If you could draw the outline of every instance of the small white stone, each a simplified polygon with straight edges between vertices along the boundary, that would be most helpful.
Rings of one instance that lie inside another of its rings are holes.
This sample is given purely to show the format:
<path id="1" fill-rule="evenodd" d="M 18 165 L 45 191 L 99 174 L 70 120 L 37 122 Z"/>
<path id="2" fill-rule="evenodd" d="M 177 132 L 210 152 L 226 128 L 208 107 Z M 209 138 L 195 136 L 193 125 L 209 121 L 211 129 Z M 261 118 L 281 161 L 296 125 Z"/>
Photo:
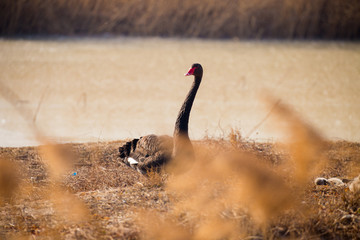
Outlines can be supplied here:
<path id="1" fill-rule="evenodd" d="M 349 188 L 350 191 L 356 193 L 356 192 L 360 192 L 360 174 L 358 177 L 354 178 L 354 180 L 350 183 Z"/>
<path id="2" fill-rule="evenodd" d="M 329 178 L 331 179 L 327 179 L 328 183 L 332 186 L 341 187 L 341 186 L 345 186 L 344 182 L 340 179 L 338 178 Z"/>
<path id="3" fill-rule="evenodd" d="M 315 182 L 315 185 L 329 185 L 329 184 L 326 178 L 324 178 L 318 177 L 320 178 L 316 178 L 314 182 Z"/>

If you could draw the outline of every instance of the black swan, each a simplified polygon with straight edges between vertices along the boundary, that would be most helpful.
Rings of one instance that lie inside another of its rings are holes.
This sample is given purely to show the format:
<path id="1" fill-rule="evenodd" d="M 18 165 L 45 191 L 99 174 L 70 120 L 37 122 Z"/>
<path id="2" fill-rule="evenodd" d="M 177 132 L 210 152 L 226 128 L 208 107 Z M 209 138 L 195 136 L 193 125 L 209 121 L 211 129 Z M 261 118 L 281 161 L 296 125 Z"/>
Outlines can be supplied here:
<path id="1" fill-rule="evenodd" d="M 192 162 L 194 157 L 194 152 L 188 133 L 188 125 L 190 113 L 194 100 L 202 79 L 203 71 L 202 67 L 199 63 L 194 63 L 185 75 L 186 76 L 194 75 L 194 81 L 179 112 L 176 120 L 173 138 L 165 135 L 158 136 L 153 134 L 141 137 L 140 139 L 134 139 L 128 142 L 119 148 L 120 156 L 126 164 L 138 170 L 139 172 L 144 173 L 151 169 L 158 169 L 165 164 L 171 159 L 173 160 L 171 165 L 178 171 L 182 171 L 188 168 Z"/>

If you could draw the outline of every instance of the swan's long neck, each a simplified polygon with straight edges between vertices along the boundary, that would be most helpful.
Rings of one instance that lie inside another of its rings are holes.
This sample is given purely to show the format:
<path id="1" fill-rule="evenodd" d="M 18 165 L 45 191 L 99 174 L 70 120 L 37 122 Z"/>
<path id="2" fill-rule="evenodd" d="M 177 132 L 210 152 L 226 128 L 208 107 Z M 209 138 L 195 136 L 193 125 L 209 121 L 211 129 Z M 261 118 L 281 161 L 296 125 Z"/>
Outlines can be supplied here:
<path id="1" fill-rule="evenodd" d="M 175 139 L 180 137 L 183 138 L 189 139 L 188 134 L 188 125 L 191 109 L 196 95 L 201 82 L 202 76 L 195 76 L 195 78 L 191 88 L 180 110 L 175 124 L 174 137 Z"/>

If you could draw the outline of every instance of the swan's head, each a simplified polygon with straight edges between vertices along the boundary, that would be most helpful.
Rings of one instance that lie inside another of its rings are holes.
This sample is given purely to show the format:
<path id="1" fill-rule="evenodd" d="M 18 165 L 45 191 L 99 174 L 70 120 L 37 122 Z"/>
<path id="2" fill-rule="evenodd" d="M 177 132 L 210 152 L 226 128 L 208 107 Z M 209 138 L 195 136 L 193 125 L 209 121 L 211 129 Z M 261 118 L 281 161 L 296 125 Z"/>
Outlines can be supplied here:
<path id="1" fill-rule="evenodd" d="M 203 73 L 203 70 L 201 65 L 197 63 L 194 63 L 189 70 L 185 75 L 186 76 L 194 75 L 195 77 L 197 76 L 201 77 Z"/>

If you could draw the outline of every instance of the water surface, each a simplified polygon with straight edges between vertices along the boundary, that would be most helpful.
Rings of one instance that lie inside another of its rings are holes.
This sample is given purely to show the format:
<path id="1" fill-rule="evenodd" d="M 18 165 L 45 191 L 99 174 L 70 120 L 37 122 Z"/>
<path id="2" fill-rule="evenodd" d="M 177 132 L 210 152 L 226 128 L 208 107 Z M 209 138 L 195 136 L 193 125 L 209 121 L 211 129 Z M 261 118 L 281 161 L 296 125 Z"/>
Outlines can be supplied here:
<path id="1" fill-rule="evenodd" d="M 273 119 L 269 118 L 253 131 L 269 112 L 262 99 L 264 93 L 274 96 L 291 105 L 298 114 L 317 129 L 326 137 L 330 139 L 360 140 L 360 43 L 324 42 L 258 42 L 190 40 L 147 38 L 126 38 L 104 39 L 94 39 L 11 40 L 0 40 L 0 82 L 14 91 L 20 98 L 15 107 L 0 96 L 0 146 L 19 146 L 36 144 L 32 131 L 26 121 L 22 119 L 16 109 L 20 107 L 33 111 L 32 121 L 49 137 L 61 141 L 99 141 L 131 138 L 151 133 L 172 135 L 175 119 L 193 79 L 184 75 L 193 62 L 202 63 L 204 70 L 204 76 L 191 113 L 189 130 L 191 139 L 199 139 L 205 136 L 224 137 L 232 128 L 239 129 L 243 136 L 258 140 L 281 140 L 283 129 L 274 123 Z"/>

